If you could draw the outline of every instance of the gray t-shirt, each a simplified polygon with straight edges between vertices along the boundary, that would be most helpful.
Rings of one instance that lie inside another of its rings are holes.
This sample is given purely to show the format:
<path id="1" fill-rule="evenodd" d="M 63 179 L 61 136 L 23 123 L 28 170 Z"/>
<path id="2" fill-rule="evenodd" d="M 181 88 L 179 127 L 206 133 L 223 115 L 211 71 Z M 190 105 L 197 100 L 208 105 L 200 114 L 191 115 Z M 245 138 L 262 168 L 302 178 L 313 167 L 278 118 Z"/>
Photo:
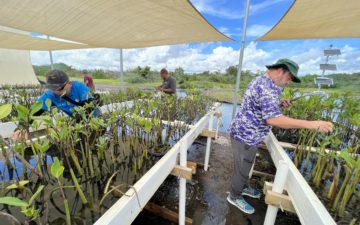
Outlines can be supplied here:
<path id="1" fill-rule="evenodd" d="M 162 88 L 169 89 L 174 89 L 172 90 L 176 91 L 176 79 L 170 76 L 167 80 L 164 80 L 161 86 Z"/>

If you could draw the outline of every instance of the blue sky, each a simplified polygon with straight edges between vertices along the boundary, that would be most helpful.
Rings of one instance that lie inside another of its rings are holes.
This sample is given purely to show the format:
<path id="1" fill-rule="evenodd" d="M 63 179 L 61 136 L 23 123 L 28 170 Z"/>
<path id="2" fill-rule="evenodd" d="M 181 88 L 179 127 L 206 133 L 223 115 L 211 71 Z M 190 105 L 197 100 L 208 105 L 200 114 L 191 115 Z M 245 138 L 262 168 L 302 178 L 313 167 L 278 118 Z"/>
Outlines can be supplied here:
<path id="1" fill-rule="evenodd" d="M 241 39 L 246 1 L 226 0 L 193 0 L 192 2 L 197 9 L 201 12 L 206 19 L 218 29 L 232 38 L 236 40 L 232 42 L 221 42 L 221 45 L 226 46 L 230 46 L 234 48 L 239 48 Z M 269 30 L 277 23 L 292 5 L 293 0 L 252 0 L 250 6 L 250 12 L 248 20 L 247 38 L 246 39 L 247 44 L 266 33 Z M 293 48 L 293 46 L 297 47 L 300 52 L 303 45 L 305 48 L 316 47 L 326 48 L 331 44 L 337 47 L 348 45 L 356 47 L 360 47 L 360 43 L 359 39 L 352 38 L 354 39 L 314 39 L 303 41 L 305 40 L 269 41 L 261 41 L 257 42 L 257 46 L 265 50 L 270 51 L 274 49 L 274 45 L 278 48 Z"/>
<path id="2" fill-rule="evenodd" d="M 228 42 L 199 43 L 124 50 L 124 66 L 126 70 L 139 66 L 149 66 L 155 69 L 165 67 L 172 70 L 180 66 L 188 73 L 207 71 L 223 71 L 228 67 L 238 63 L 241 36 L 242 32 L 245 5 L 246 1 L 232 0 L 191 0 L 194 5 L 209 22 L 219 30 L 235 40 Z M 265 33 L 277 23 L 292 4 L 293 0 L 251 0 L 250 14 L 248 24 L 244 62 L 244 68 L 253 71 L 263 71 L 266 65 L 274 62 L 279 58 L 289 57 L 300 64 L 300 74 L 320 73 L 319 64 L 324 62 L 323 49 L 332 44 L 337 48 L 341 49 L 343 55 L 329 59 L 331 63 L 336 63 L 339 72 L 359 72 L 360 56 L 360 44 L 359 39 L 323 39 L 280 41 L 254 41 Z M 86 49 L 84 50 L 58 51 L 54 52 L 54 62 L 63 62 L 80 69 L 86 69 L 98 68 L 114 70 L 119 70 L 119 54 L 117 49 Z M 34 64 L 48 64 L 48 53 L 32 51 L 31 56 Z"/>

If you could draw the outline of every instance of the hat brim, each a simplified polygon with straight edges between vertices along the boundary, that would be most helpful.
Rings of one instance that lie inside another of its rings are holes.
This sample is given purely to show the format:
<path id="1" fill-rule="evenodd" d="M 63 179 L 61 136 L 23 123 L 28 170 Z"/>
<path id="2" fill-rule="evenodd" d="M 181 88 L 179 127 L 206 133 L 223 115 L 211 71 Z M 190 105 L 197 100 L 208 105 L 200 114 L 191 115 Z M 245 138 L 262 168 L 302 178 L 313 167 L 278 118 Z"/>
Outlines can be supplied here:
<path id="1" fill-rule="evenodd" d="M 292 75 L 292 81 L 296 83 L 301 83 L 301 81 L 298 77 L 293 75 L 294 74 L 290 74 Z"/>
<path id="2" fill-rule="evenodd" d="M 297 83 L 301 83 L 301 81 L 297 76 L 293 75 L 286 64 L 275 64 L 271 65 L 266 65 L 266 68 L 269 69 L 274 68 L 274 67 L 282 65 L 287 67 L 288 69 L 288 70 L 292 76 L 292 82 Z"/>
<path id="3" fill-rule="evenodd" d="M 56 90 L 62 88 L 68 81 L 67 82 L 60 84 L 45 84 L 45 87 L 51 90 Z"/>

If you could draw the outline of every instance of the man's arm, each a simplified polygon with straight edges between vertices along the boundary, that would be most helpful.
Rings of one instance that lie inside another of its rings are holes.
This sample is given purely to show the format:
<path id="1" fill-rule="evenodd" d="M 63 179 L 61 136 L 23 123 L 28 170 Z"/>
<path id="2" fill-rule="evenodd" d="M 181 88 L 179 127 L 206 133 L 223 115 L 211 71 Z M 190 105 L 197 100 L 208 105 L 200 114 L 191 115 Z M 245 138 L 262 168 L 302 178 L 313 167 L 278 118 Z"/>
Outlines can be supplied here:
<path id="1" fill-rule="evenodd" d="M 175 90 L 171 88 L 167 88 L 167 89 L 162 88 L 161 91 L 165 92 L 163 93 L 171 94 L 175 93 Z"/>
<path id="2" fill-rule="evenodd" d="M 285 116 L 282 115 L 278 117 L 270 118 L 266 119 L 267 124 L 278 127 L 286 129 L 293 129 L 291 128 L 300 129 L 304 128 L 307 129 L 311 129 L 318 130 L 321 132 L 331 132 L 333 127 L 332 123 L 331 122 L 323 121 L 311 121 L 295 119 Z"/>

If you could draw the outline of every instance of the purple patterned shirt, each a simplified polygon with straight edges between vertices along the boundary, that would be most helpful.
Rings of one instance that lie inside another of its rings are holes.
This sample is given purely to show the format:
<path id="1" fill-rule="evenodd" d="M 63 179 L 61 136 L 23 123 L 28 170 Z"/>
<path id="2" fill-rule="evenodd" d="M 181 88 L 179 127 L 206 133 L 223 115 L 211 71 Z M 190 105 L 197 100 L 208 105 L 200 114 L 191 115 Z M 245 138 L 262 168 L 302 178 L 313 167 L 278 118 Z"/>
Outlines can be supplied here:
<path id="1" fill-rule="evenodd" d="M 251 81 L 244 95 L 242 103 L 239 111 L 236 115 L 231 124 L 229 129 L 231 137 L 248 145 L 252 146 L 256 146 L 260 144 L 269 132 L 271 128 L 271 126 L 267 124 L 266 119 L 282 116 L 280 109 L 280 102 L 281 88 L 275 85 L 272 79 L 266 74 L 258 77 Z"/>

